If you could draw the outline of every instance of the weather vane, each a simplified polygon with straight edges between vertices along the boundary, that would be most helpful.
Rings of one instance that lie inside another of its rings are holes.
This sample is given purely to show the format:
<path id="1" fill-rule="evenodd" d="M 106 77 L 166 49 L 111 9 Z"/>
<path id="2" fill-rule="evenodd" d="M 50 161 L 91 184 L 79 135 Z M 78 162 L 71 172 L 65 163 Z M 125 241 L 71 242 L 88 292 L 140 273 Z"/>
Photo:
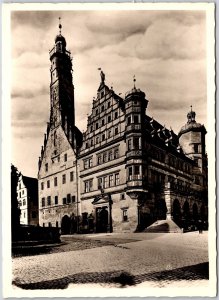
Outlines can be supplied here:
<path id="1" fill-rule="evenodd" d="M 191 108 L 191 113 L 192 111 L 192 105 L 190 106 Z"/>

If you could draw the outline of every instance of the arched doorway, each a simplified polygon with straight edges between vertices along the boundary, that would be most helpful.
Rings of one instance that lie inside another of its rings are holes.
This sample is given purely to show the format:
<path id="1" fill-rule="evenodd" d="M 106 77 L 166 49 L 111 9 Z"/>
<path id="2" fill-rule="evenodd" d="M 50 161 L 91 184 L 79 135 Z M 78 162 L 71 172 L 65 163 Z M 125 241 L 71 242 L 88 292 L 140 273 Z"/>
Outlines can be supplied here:
<path id="1" fill-rule="evenodd" d="M 198 218 L 198 207 L 196 203 L 194 203 L 193 206 L 193 219 L 195 223 L 197 222 Z"/>
<path id="2" fill-rule="evenodd" d="M 71 226 L 71 222 L 70 218 L 66 215 L 62 218 L 61 225 L 61 230 L 62 234 L 70 234 Z"/>
<path id="3" fill-rule="evenodd" d="M 156 202 L 155 213 L 157 221 L 158 220 L 165 220 L 166 218 L 167 209 L 166 204 L 164 199 L 158 199 Z"/>
<path id="4" fill-rule="evenodd" d="M 181 227 L 181 209 L 180 204 L 178 199 L 175 199 L 173 203 L 173 207 L 172 214 L 174 222 Z"/>
<path id="5" fill-rule="evenodd" d="M 97 232 L 101 233 L 109 231 L 108 230 L 108 211 L 106 207 L 100 207 L 102 208 L 97 208 L 96 211 L 96 232 Z"/>
<path id="6" fill-rule="evenodd" d="M 205 207 L 203 204 L 200 209 L 200 216 L 202 220 L 205 220 L 206 216 L 205 211 Z"/>
<path id="7" fill-rule="evenodd" d="M 184 205 L 183 206 L 183 226 L 186 230 L 188 228 L 190 221 L 190 210 L 188 201 L 185 201 Z"/>

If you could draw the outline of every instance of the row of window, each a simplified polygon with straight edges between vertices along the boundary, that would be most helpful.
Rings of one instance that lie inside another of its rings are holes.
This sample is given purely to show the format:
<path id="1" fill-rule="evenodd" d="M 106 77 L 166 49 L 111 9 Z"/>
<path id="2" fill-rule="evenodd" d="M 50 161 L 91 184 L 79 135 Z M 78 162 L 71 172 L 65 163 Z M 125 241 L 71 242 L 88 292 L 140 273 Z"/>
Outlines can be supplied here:
<path id="1" fill-rule="evenodd" d="M 76 199 L 77 198 L 73 195 L 69 194 L 67 194 L 67 197 L 62 198 L 62 204 L 67 204 L 74 203 Z M 51 206 L 51 196 L 46 197 L 48 198 L 43 197 L 41 200 L 41 205 L 42 207 L 47 206 Z M 59 204 L 59 200 L 58 196 L 55 196 L 54 199 L 54 204 L 57 205 Z"/>
<path id="2" fill-rule="evenodd" d="M 122 220 L 123 222 L 127 222 L 128 220 L 128 209 L 122 209 Z M 52 226 L 51 222 L 48 222 L 48 227 L 52 227 Z M 56 227 L 59 227 L 59 223 L 60 222 L 56 221 Z M 45 225 L 47 224 L 43 223 L 43 227 L 45 227 Z M 82 213 L 82 217 L 83 219 L 83 215 Z"/>
<path id="3" fill-rule="evenodd" d="M 110 149 L 101 153 L 97 155 L 97 165 L 99 165 L 106 162 L 111 161 L 115 159 L 119 158 L 119 149 L 117 146 L 116 148 Z"/>
<path id="4" fill-rule="evenodd" d="M 166 157 L 165 152 L 154 147 L 152 147 L 151 150 L 151 156 L 155 159 L 165 163 L 169 164 L 169 166 L 171 166 L 183 171 L 184 171 L 190 174 L 191 172 L 190 165 L 175 157 L 171 155 L 170 155 Z"/>
<path id="5" fill-rule="evenodd" d="M 69 174 L 70 176 L 69 181 L 70 179 L 70 182 L 74 181 L 74 173 L 72 170 Z M 62 177 L 62 184 L 65 184 L 66 182 L 66 174 L 63 174 Z M 54 186 L 58 186 L 58 178 L 56 177 L 54 177 Z M 51 184 L 50 185 L 50 180 L 47 180 L 46 183 L 46 187 L 49 188 L 50 188 Z M 41 190 L 44 190 L 44 182 L 41 182 Z"/>
<path id="6" fill-rule="evenodd" d="M 18 195 L 19 197 L 23 197 L 21 196 L 24 195 L 24 190 L 23 190 L 19 192 Z"/>
<path id="7" fill-rule="evenodd" d="M 19 202 L 19 206 L 23 206 L 21 205 L 25 206 L 26 204 L 26 199 L 23 199 L 23 202 L 21 199 Z"/>
<path id="8" fill-rule="evenodd" d="M 115 148 L 113 148 L 98 154 L 97 155 L 97 165 L 99 165 L 106 162 L 111 161 L 115 159 L 119 158 L 119 148 L 117 147 Z M 84 169 L 88 169 L 92 167 L 93 167 L 93 157 L 91 157 L 84 160 Z"/>
<path id="9" fill-rule="evenodd" d="M 99 121 L 94 124 L 96 125 L 91 125 L 90 128 L 90 132 L 93 132 L 93 130 L 100 128 L 100 127 L 106 125 L 104 124 L 110 123 L 113 119 L 111 114 L 109 115 L 106 117 L 105 117 Z M 114 120 L 117 120 L 118 118 L 118 114 L 117 110 L 114 114 Z"/>
<path id="10" fill-rule="evenodd" d="M 127 121 L 127 125 L 134 124 L 139 124 L 140 122 L 140 115 L 138 114 L 134 115 L 132 115 L 128 116 Z"/>
<path id="11" fill-rule="evenodd" d="M 119 129 L 117 125 L 114 129 L 115 130 L 111 129 L 110 128 L 107 132 L 107 136 L 106 133 L 99 134 L 99 135 L 95 137 L 97 138 L 92 138 L 90 141 L 85 143 L 85 148 L 88 149 L 90 147 L 94 146 L 94 145 L 104 141 L 108 138 L 111 138 L 114 134 L 114 136 L 118 135 L 119 131 Z"/>
<path id="12" fill-rule="evenodd" d="M 103 103 L 99 110 L 98 107 L 95 111 L 95 112 L 96 117 L 99 113 L 104 112 L 105 109 L 110 108 L 111 104 L 110 102 L 107 102 L 106 107 Z M 115 111 L 114 114 L 114 119 L 117 119 L 118 117 L 118 111 Z"/>
<path id="13" fill-rule="evenodd" d="M 112 174 L 105 176 L 99 177 L 98 180 L 98 189 L 104 188 L 103 189 L 115 186 L 118 186 L 120 183 L 119 173 L 114 173 L 116 174 Z M 85 193 L 93 191 L 93 179 L 88 180 L 84 181 L 84 191 Z"/>
<path id="14" fill-rule="evenodd" d="M 67 162 L 67 153 L 65 153 L 64 156 L 64 162 Z M 46 163 L 45 166 L 45 172 L 48 172 L 48 163 Z M 60 160 L 60 156 L 57 157 L 59 163 Z M 56 155 L 56 149 L 54 154 Z M 51 161 L 54 162 L 54 160 Z"/>

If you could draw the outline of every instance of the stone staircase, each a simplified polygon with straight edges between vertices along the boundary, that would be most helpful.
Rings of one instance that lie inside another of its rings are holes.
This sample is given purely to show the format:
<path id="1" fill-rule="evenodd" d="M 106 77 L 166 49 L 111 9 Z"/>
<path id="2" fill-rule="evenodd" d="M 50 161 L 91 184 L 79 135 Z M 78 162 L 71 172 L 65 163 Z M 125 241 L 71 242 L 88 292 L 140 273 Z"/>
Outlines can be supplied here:
<path id="1" fill-rule="evenodd" d="M 169 233 L 178 233 L 182 232 L 181 230 L 175 222 L 171 219 L 168 219 L 164 220 L 159 220 L 155 222 L 145 229 L 144 232 L 150 232 L 157 233 L 155 232 L 162 233 L 160 232 Z"/>

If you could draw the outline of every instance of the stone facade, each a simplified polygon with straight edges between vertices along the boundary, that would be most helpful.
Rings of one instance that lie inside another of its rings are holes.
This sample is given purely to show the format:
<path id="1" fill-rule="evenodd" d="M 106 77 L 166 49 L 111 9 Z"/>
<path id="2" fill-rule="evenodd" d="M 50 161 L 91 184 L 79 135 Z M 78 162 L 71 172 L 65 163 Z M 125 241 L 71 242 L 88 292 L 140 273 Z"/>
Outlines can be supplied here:
<path id="1" fill-rule="evenodd" d="M 149 102 L 146 98 L 145 93 L 135 87 L 127 92 L 124 99 L 105 84 L 105 74 L 101 71 L 101 78 L 96 97 L 93 101 L 92 110 L 87 121 L 87 129 L 82 136 L 74 123 L 74 88 L 72 82 L 71 63 L 70 54 L 66 49 L 66 41 L 61 34 L 55 39 L 55 47 L 50 51 L 51 69 L 51 103 L 50 120 L 39 160 L 39 205 L 40 225 L 61 227 L 63 233 L 76 232 L 121 232 L 143 230 L 159 219 L 171 218 L 182 228 L 200 221 L 207 222 L 207 209 L 208 205 L 207 190 L 207 156 L 205 150 L 205 137 L 206 131 L 204 126 L 196 122 L 195 113 L 191 110 L 187 116 L 187 122 L 177 136 L 171 129 L 169 130 L 147 115 L 147 107 Z M 62 181 L 65 174 L 65 182 Z"/>
<path id="2" fill-rule="evenodd" d="M 38 206 L 38 180 L 35 178 L 27 177 L 20 174 L 17 186 L 17 198 L 19 206 L 20 212 L 20 224 L 23 225 L 38 225 L 39 223 Z"/>

